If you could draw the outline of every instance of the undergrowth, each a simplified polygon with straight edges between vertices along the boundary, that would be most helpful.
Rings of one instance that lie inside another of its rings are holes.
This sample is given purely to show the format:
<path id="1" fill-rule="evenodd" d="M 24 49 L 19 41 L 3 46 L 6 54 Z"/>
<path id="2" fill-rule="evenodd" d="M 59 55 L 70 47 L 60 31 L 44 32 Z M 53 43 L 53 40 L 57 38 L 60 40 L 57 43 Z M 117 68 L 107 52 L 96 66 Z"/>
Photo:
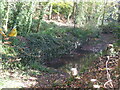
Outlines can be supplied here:
<path id="1" fill-rule="evenodd" d="M 3 66 L 6 68 L 16 68 L 16 67 L 21 69 L 25 69 L 29 67 L 29 68 L 33 69 L 37 69 L 43 71 L 49 71 L 46 67 L 42 67 L 42 65 L 47 61 L 51 61 L 55 59 L 53 58 L 59 58 L 63 56 L 64 55 L 69 54 L 74 50 L 76 49 L 75 43 L 76 45 L 78 44 L 82 45 L 83 43 L 87 42 L 88 38 L 93 35 L 94 37 L 98 36 L 98 34 L 97 30 L 88 29 L 80 28 L 72 29 L 74 28 L 68 28 L 56 26 L 52 24 L 44 25 L 46 25 L 46 30 L 42 30 L 37 33 L 32 33 L 27 35 L 23 37 L 24 39 L 25 37 L 26 41 L 22 41 L 18 38 L 17 37 L 13 38 L 8 39 L 13 43 L 10 45 L 6 45 L 8 46 L 4 47 L 6 50 L 5 55 L 3 55 Z"/>
<path id="2" fill-rule="evenodd" d="M 118 46 L 120 46 L 120 27 L 119 23 L 115 22 L 110 22 L 112 23 L 107 23 L 109 24 L 105 25 L 100 26 L 101 29 L 103 33 L 113 33 L 116 38 L 118 38 L 118 40 L 116 44 Z"/>

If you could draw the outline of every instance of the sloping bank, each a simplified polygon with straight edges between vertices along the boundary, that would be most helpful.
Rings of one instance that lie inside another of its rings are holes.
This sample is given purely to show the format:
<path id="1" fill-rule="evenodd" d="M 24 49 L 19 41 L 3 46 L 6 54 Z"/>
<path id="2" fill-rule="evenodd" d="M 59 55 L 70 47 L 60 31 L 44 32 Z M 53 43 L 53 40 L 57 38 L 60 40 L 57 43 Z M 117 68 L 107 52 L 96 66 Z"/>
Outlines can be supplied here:
<path id="1" fill-rule="evenodd" d="M 87 41 L 89 37 L 94 35 L 95 37 L 95 33 L 97 35 L 95 31 L 89 30 L 77 29 L 73 29 L 63 28 L 59 30 L 50 29 L 46 31 L 42 31 L 38 33 L 32 34 L 31 34 L 26 38 L 30 41 L 28 42 L 29 48 L 29 52 L 31 52 L 31 54 L 36 55 L 40 55 L 40 58 L 36 60 L 41 61 L 49 60 L 53 60 L 53 58 L 59 58 L 64 55 L 69 54 L 76 48 L 77 48 L 78 45 L 81 45 Z"/>
<path id="2" fill-rule="evenodd" d="M 12 43 L 12 45 L 10 45 L 15 47 L 11 47 L 11 50 L 9 53 L 14 53 L 12 52 L 13 50 L 15 54 L 11 56 L 13 60 L 14 59 L 19 58 L 20 60 L 20 62 L 13 62 L 15 63 L 19 64 L 15 66 L 23 67 L 21 65 L 21 64 L 25 66 L 27 65 L 28 67 L 30 64 L 30 67 L 35 68 L 39 68 L 39 64 L 43 64 L 46 61 L 51 61 L 55 59 L 53 58 L 59 58 L 63 56 L 64 55 L 69 54 L 79 46 L 88 41 L 91 35 L 93 37 L 98 37 L 98 35 L 99 31 L 97 30 L 80 29 L 66 28 L 49 28 L 49 29 L 42 31 L 41 31 L 37 33 L 32 33 L 24 37 L 23 37 L 22 41 L 20 38 L 11 38 L 10 40 Z M 14 66 L 13 64 L 12 68 Z"/>

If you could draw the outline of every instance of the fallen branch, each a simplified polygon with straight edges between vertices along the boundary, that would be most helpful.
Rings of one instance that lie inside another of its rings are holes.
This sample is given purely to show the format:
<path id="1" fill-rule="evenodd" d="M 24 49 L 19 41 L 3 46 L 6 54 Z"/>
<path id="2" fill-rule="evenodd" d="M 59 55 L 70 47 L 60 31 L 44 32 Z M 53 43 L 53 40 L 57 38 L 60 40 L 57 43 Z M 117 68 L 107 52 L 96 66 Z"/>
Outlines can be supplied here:
<path id="1" fill-rule="evenodd" d="M 109 70 L 108 65 L 109 59 L 110 61 L 110 56 L 107 56 L 106 66 L 107 76 L 108 81 L 106 83 L 105 81 L 104 87 L 107 88 L 106 84 L 107 85 L 111 87 L 109 88 L 113 88 L 113 85 L 112 80 L 110 76 L 110 74 L 108 70 Z"/>

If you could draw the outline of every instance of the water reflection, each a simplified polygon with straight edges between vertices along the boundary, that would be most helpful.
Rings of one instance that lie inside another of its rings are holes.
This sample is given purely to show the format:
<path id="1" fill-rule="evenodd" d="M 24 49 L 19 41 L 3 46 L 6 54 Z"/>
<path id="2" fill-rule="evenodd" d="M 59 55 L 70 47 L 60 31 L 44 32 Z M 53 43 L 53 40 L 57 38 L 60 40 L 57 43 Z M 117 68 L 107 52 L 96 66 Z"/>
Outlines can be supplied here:
<path id="1" fill-rule="evenodd" d="M 75 56 L 72 60 L 66 60 L 66 64 L 65 64 L 61 67 L 58 68 L 58 69 L 66 72 L 70 74 L 72 73 L 71 69 L 72 69 L 75 74 L 77 70 L 77 75 L 78 74 L 79 74 L 83 72 L 84 72 L 84 70 L 88 68 L 88 67 L 91 63 L 91 62 L 97 58 L 98 56 L 98 54 L 92 53 L 89 54 L 84 54 L 84 56 L 82 56 L 82 57 L 78 55 L 79 56 Z M 74 69 L 74 70 L 73 70 L 73 69 Z M 76 70 L 75 70 L 75 69 L 76 69 Z"/>
<path id="2" fill-rule="evenodd" d="M 91 63 L 93 59 L 94 60 L 97 56 L 98 55 L 93 52 L 84 50 L 80 50 L 78 51 L 80 52 L 76 51 L 76 54 L 71 55 L 62 57 L 63 58 L 52 60 L 54 61 L 49 62 L 48 61 L 46 65 L 49 67 L 50 67 L 64 71 L 68 73 L 72 73 L 71 72 L 72 67 L 73 69 L 77 68 L 75 69 L 79 71 L 77 72 L 81 72 L 81 69 L 86 68 L 86 65 L 87 67 L 90 63 L 90 61 Z"/>

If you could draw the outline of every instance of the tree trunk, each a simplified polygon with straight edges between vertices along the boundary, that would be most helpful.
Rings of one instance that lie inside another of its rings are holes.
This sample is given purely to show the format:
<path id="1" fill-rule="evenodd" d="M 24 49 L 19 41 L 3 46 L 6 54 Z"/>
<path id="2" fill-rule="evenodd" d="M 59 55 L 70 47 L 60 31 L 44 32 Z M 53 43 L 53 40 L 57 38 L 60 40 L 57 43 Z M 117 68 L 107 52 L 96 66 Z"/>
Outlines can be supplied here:
<path id="1" fill-rule="evenodd" d="M 9 14 L 10 10 L 9 3 L 8 1 L 7 6 L 8 4 L 7 9 L 6 16 L 5 27 L 4 28 L 6 33 L 8 30 L 8 26 Z"/>
<path id="2" fill-rule="evenodd" d="M 38 32 L 40 29 L 41 22 L 43 18 L 44 14 L 46 11 L 47 10 L 48 10 L 50 3 L 49 3 L 45 6 L 43 6 L 41 2 L 39 2 L 40 10 L 39 18 L 37 28 L 36 32 Z"/>
<path id="3" fill-rule="evenodd" d="M 106 8 L 107 3 L 106 0 L 104 0 L 104 8 L 102 20 L 102 24 L 101 25 L 105 24 L 104 23 L 105 14 Z"/>
<path id="4" fill-rule="evenodd" d="M 51 2 L 49 9 L 48 21 L 49 20 L 51 20 L 52 14 L 52 10 L 53 6 Z"/>
<path id="5" fill-rule="evenodd" d="M 57 16 L 57 20 L 60 21 L 60 13 L 59 12 L 60 8 L 58 4 L 58 11 Z"/>
<path id="6" fill-rule="evenodd" d="M 41 7 L 40 10 L 39 19 L 36 32 L 38 32 L 40 28 L 42 17 L 43 19 L 43 5 L 42 7 L 41 2 L 39 2 L 39 6 Z"/>
<path id="7" fill-rule="evenodd" d="M 73 15 L 74 25 L 74 29 L 76 26 L 76 14 L 77 4 L 78 3 L 74 2 L 73 9 Z"/>
<path id="8" fill-rule="evenodd" d="M 118 3 L 118 21 L 120 24 L 120 0 Z"/>
<path id="9" fill-rule="evenodd" d="M 70 11 L 69 14 L 67 17 L 67 21 L 69 24 L 70 20 L 70 17 L 72 13 Z"/>

